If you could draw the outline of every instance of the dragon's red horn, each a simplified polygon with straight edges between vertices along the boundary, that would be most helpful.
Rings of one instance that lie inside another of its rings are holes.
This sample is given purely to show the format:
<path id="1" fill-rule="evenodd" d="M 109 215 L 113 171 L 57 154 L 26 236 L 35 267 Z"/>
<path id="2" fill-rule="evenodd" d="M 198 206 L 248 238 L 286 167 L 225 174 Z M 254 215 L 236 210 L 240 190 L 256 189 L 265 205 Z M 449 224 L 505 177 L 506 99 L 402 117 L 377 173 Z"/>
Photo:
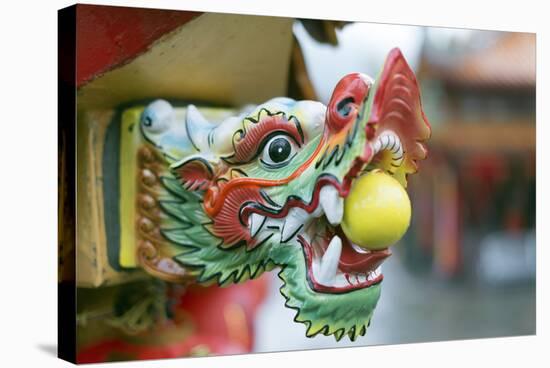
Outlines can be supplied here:
<path id="1" fill-rule="evenodd" d="M 427 153 L 424 143 L 431 135 L 431 128 L 422 108 L 419 86 L 414 73 L 398 48 L 393 48 L 389 54 L 375 86 L 375 95 L 367 127 L 372 126 L 376 127 L 376 137 L 385 131 L 394 131 L 399 137 L 404 148 L 407 173 L 416 172 L 417 161 L 425 158 Z"/>

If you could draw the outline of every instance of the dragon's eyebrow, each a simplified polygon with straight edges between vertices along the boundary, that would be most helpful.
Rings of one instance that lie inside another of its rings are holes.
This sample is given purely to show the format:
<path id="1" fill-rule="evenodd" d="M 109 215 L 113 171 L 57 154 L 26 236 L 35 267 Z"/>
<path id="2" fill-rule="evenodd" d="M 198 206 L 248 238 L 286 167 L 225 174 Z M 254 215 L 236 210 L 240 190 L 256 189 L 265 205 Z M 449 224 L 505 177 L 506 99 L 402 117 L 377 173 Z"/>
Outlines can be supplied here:
<path id="1" fill-rule="evenodd" d="M 269 113 L 258 120 L 251 118 L 244 118 L 250 122 L 244 131 L 240 131 L 241 135 L 234 142 L 234 153 L 231 162 L 241 164 L 249 162 L 257 156 L 265 144 L 265 139 L 274 133 L 279 132 L 286 134 L 293 138 L 300 147 L 304 142 L 304 137 L 300 122 L 296 117 L 292 115 L 288 118 L 283 112 L 275 113 Z"/>

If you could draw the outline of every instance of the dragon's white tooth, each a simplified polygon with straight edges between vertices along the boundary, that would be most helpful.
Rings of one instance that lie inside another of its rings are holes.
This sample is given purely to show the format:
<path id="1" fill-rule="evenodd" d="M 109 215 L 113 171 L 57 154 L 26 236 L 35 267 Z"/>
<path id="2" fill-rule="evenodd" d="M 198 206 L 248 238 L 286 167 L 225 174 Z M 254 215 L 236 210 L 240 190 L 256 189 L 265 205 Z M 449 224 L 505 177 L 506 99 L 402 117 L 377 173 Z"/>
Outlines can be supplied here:
<path id="1" fill-rule="evenodd" d="M 256 213 L 252 213 L 249 218 L 249 225 L 251 236 L 254 237 L 256 236 L 262 227 L 266 220 L 265 216 L 260 215 Z"/>
<path id="2" fill-rule="evenodd" d="M 329 286 L 335 275 L 338 269 L 338 265 L 342 249 L 342 242 L 340 238 L 335 235 L 332 239 L 321 260 L 320 268 L 319 273 L 317 276 L 317 282 Z"/>
<path id="3" fill-rule="evenodd" d="M 301 208 L 297 207 L 292 207 L 289 212 L 285 219 L 282 229 L 281 234 L 281 242 L 286 242 L 292 238 L 305 223 L 310 215 L 306 211 Z"/>
<path id="4" fill-rule="evenodd" d="M 320 205 L 325 213 L 326 217 L 330 224 L 334 226 L 339 224 L 341 222 L 343 215 L 343 198 L 339 196 L 337 189 L 331 185 L 326 185 L 321 188 L 320 195 Z"/>
<path id="5" fill-rule="evenodd" d="M 380 266 L 375 269 L 376 270 L 370 271 L 369 270 L 368 275 L 367 277 L 368 281 L 371 281 L 375 279 L 379 276 L 380 276 L 381 272 L 381 268 Z"/>

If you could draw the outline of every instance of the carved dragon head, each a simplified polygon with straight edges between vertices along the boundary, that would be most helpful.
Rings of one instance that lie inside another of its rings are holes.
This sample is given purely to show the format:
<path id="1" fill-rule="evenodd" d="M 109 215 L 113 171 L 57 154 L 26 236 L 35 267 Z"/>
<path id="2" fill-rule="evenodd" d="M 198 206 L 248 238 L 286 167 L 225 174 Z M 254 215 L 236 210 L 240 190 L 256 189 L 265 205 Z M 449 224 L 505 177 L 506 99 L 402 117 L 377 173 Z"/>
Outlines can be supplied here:
<path id="1" fill-rule="evenodd" d="M 363 74 L 349 74 L 338 83 L 327 107 L 318 102 L 276 98 L 215 124 L 206 120 L 193 105 L 188 106 L 185 117 L 178 117 L 173 107 L 166 101 L 158 100 L 150 104 L 141 115 L 141 133 L 151 152 L 161 158 L 157 163 L 158 182 L 153 193 L 160 209 L 151 215 L 159 225 L 157 236 L 163 239 L 166 254 L 200 283 L 214 282 L 223 285 L 246 281 L 274 268 L 280 268 L 279 277 L 284 281 L 280 291 L 286 299 L 286 306 L 296 310 L 295 320 L 307 324 L 307 337 L 318 334 L 333 335 L 338 340 L 347 334 L 352 340 L 365 333 L 379 298 L 382 278 L 380 263 L 391 254 L 388 249 L 365 251 L 354 245 L 341 230 L 344 200 L 357 177 L 374 169 L 386 171 L 406 187 L 406 175 L 417 171 L 417 161 L 425 158 L 426 152 L 422 142 L 429 138 L 430 128 L 422 110 L 416 78 L 398 49 L 394 49 L 389 55 L 382 71 L 375 82 Z M 146 222 L 139 225 L 148 231 Z"/>

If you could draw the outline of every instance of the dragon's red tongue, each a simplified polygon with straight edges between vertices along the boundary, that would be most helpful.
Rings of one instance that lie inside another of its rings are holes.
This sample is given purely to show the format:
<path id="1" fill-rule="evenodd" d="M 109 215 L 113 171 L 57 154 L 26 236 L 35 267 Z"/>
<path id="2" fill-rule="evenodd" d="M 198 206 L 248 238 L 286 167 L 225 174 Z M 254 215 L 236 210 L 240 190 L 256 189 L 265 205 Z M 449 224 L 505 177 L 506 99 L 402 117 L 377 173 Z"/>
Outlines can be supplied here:
<path id="1" fill-rule="evenodd" d="M 375 251 L 370 251 L 366 253 L 359 252 L 355 250 L 350 241 L 343 233 L 342 229 L 338 226 L 336 233 L 342 240 L 342 251 L 340 256 L 339 267 L 340 271 L 349 272 L 363 273 L 375 270 L 385 259 L 391 255 L 391 251 L 387 249 Z"/>

